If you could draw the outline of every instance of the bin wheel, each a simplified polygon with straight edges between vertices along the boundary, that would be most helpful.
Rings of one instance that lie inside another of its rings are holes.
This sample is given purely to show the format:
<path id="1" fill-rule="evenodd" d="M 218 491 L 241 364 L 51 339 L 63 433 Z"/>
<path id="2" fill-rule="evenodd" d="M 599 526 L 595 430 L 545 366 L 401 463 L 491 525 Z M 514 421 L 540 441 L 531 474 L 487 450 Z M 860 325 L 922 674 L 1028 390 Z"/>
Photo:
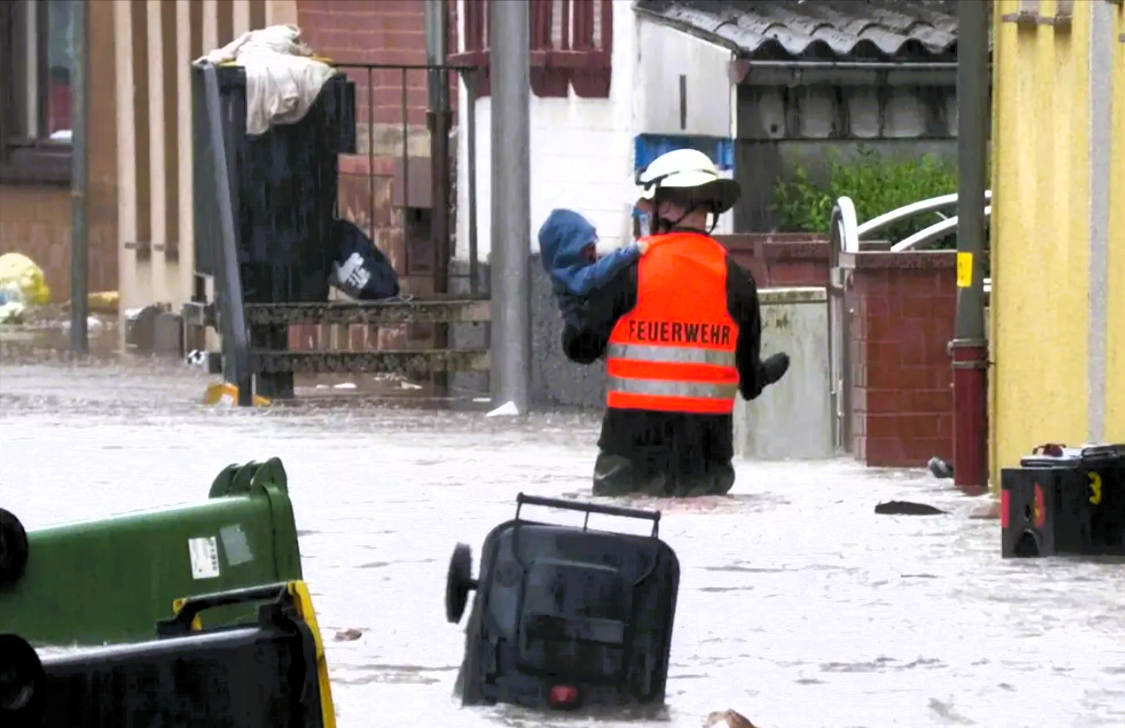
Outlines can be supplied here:
<path id="1" fill-rule="evenodd" d="M 42 665 L 34 648 L 20 637 L 10 634 L 0 634 L 0 723 L 7 725 L 31 725 L 38 690 L 44 677 Z"/>
<path id="2" fill-rule="evenodd" d="M 8 511 L 0 508 L 0 588 L 11 586 L 17 582 L 23 574 L 27 563 L 29 544 L 26 531 L 16 516 Z"/>
<path id="3" fill-rule="evenodd" d="M 469 591 L 477 589 L 478 582 L 472 578 L 472 559 L 470 546 L 458 542 L 452 556 L 448 573 L 445 599 L 446 615 L 449 622 L 454 624 L 458 623 L 463 614 L 467 604 Z"/>

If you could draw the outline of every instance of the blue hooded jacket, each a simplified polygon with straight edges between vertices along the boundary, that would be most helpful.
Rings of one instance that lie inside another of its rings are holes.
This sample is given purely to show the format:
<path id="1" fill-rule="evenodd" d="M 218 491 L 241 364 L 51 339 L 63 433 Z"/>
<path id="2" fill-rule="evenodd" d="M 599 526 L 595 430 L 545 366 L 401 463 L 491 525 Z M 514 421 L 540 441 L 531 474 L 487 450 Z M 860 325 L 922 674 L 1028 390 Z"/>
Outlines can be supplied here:
<path id="1" fill-rule="evenodd" d="M 615 274 L 638 259 L 640 252 L 636 243 L 615 250 L 593 262 L 583 253 L 584 249 L 596 242 L 597 236 L 595 227 L 579 213 L 563 209 L 555 209 L 540 228 L 538 235 L 544 269 L 550 275 L 555 293 L 562 299 L 582 297 L 611 280 Z"/>

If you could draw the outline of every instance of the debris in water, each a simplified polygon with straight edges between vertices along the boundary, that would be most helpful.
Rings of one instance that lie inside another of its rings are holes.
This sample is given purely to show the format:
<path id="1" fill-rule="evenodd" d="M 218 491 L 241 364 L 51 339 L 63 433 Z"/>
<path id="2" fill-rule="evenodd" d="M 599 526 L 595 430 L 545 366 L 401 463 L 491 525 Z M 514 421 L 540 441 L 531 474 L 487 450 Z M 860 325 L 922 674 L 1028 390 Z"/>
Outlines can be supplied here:
<path id="1" fill-rule="evenodd" d="M 239 395 L 238 387 L 230 383 L 223 382 L 209 384 L 205 390 L 203 402 L 207 406 L 220 405 L 228 405 L 233 406 L 238 403 Z M 270 405 L 271 399 L 255 394 L 252 397 L 252 404 L 256 407 L 265 407 Z"/>
<path id="2" fill-rule="evenodd" d="M 335 641 L 355 641 L 361 638 L 363 631 L 355 628 L 348 628 L 337 632 L 335 636 Z"/>
<path id="3" fill-rule="evenodd" d="M 752 722 L 744 716 L 732 710 L 729 709 L 725 711 L 716 711 L 709 714 L 703 723 L 703 728 L 756 728 Z"/>
<path id="4" fill-rule="evenodd" d="M 954 477 L 953 465 L 947 461 L 935 456 L 928 461 L 928 468 L 935 478 L 942 479 L 949 479 Z"/>
<path id="5" fill-rule="evenodd" d="M 518 409 L 514 402 L 510 401 L 487 413 L 485 417 L 504 416 L 517 416 L 520 414 Z"/>
<path id="6" fill-rule="evenodd" d="M 356 389 L 357 384 L 350 382 L 345 382 L 334 385 L 334 389 L 343 390 L 347 390 Z"/>
<path id="7" fill-rule="evenodd" d="M 889 501 L 889 502 L 877 504 L 875 508 L 875 514 L 894 515 L 930 515 L 943 514 L 947 512 L 934 507 L 924 504 L 902 501 Z"/>

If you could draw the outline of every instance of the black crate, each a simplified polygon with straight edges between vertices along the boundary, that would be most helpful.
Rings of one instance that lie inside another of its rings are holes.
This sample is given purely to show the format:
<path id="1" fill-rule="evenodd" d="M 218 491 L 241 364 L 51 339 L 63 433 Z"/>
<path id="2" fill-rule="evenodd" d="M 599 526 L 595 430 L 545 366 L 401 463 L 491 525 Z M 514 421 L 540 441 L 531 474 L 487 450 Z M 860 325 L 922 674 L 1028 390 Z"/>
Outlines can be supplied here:
<path id="1" fill-rule="evenodd" d="M 510 703 L 532 708 L 566 709 L 584 706 L 655 708 L 663 705 L 680 567 L 674 551 L 656 536 L 657 513 L 521 496 L 518 503 L 654 519 L 651 537 L 531 522 L 518 517 L 491 530 L 484 543 L 479 585 L 471 580 L 468 547 L 459 546 L 451 565 L 447 607 L 450 621 L 458 622 L 470 587 L 478 589 L 468 624 L 465 657 L 458 681 L 463 705 Z"/>
<path id="2" fill-rule="evenodd" d="M 1052 455 L 1036 454 L 1022 459 L 1020 468 L 1004 469 L 1001 474 L 1002 556 L 1006 558 L 1060 555 L 1125 555 L 1125 444 L 1079 448 L 1062 448 Z"/>

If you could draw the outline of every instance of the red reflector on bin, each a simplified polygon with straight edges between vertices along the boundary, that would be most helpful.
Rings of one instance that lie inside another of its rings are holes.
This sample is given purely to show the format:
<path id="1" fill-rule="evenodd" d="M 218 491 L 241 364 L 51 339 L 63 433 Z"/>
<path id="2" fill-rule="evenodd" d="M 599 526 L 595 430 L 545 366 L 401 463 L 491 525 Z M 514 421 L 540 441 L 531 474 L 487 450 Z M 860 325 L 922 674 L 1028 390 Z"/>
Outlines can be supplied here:
<path id="1" fill-rule="evenodd" d="M 552 708 L 567 708 L 576 706 L 579 699 L 579 693 L 576 687 L 564 685 L 557 685 L 552 687 L 549 696 L 549 702 Z"/>
<path id="2" fill-rule="evenodd" d="M 1001 506 L 1000 510 L 1001 526 L 1003 528 L 1008 528 L 1010 521 L 1010 495 L 1009 490 L 1005 489 L 1001 491 Z"/>

